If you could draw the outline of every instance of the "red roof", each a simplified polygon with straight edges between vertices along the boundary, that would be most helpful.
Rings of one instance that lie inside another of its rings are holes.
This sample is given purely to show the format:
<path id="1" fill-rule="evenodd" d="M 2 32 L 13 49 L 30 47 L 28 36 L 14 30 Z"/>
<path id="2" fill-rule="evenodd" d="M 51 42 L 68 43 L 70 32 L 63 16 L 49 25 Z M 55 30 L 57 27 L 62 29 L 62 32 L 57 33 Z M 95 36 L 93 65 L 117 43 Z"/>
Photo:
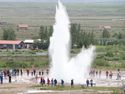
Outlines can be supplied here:
<path id="1" fill-rule="evenodd" d="M 18 40 L 0 40 L 0 44 L 19 44 L 23 41 Z"/>

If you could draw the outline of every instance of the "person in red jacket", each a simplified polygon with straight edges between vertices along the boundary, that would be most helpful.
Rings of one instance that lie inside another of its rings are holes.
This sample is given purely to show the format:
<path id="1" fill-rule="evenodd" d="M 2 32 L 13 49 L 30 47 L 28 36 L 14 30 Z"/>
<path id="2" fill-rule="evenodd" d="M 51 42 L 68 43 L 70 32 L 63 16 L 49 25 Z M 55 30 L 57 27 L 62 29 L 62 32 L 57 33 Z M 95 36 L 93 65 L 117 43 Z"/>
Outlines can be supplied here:
<path id="1" fill-rule="evenodd" d="M 48 87 L 50 84 L 50 79 L 48 77 L 47 81 Z"/>

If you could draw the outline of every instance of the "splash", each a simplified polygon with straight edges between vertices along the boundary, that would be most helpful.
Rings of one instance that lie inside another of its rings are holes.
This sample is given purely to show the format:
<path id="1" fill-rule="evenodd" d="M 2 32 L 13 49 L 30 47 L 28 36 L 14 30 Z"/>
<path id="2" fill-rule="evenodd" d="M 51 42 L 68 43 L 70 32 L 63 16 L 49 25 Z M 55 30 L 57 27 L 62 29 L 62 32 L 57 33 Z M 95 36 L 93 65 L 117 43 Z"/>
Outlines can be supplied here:
<path id="1" fill-rule="evenodd" d="M 81 52 L 79 54 L 72 58 L 70 58 L 71 41 L 70 32 L 70 21 L 67 13 L 65 8 L 61 2 L 59 1 L 58 0 L 58 5 L 56 7 L 55 21 L 55 25 L 53 27 L 54 31 L 50 39 L 49 54 L 51 63 L 50 67 L 50 71 L 49 75 L 51 78 L 55 78 L 60 81 L 62 78 L 65 82 L 70 83 L 71 78 L 72 79 L 74 79 L 75 83 L 83 83 L 83 81 L 87 78 L 89 73 L 89 69 L 94 58 L 94 52 L 95 48 L 96 47 L 92 46 L 88 49 L 86 49 L 82 48 Z"/>

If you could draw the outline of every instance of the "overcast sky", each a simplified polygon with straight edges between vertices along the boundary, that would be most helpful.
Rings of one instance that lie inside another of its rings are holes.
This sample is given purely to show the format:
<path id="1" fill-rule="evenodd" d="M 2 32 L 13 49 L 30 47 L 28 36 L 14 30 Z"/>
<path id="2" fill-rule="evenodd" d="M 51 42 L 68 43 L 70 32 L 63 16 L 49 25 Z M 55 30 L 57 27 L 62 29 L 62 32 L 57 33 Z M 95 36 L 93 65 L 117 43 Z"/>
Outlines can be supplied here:
<path id="1" fill-rule="evenodd" d="M 125 0 L 60 0 L 63 2 L 102 2 L 115 1 L 113 2 L 125 1 Z M 57 0 L 0 0 L 0 2 L 57 2 Z"/>

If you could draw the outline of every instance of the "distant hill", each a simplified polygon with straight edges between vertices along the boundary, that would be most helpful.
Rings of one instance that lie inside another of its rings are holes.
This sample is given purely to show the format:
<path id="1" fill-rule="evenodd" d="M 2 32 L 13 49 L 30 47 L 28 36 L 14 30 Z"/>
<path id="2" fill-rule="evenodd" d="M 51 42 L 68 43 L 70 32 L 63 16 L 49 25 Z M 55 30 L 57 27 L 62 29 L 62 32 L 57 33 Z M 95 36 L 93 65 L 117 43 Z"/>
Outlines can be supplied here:
<path id="1" fill-rule="evenodd" d="M 55 0 L 0 0 L 0 21 L 3 25 L 3 22 L 8 24 L 14 28 L 18 39 L 25 39 L 38 38 L 39 34 L 39 28 L 41 25 L 48 26 L 53 25 L 55 22 L 54 18 L 55 14 L 55 9 L 56 3 L 52 3 L 57 1 Z M 109 26 L 113 29 L 110 31 L 117 32 L 121 32 L 125 30 L 125 3 L 121 1 L 124 1 L 122 0 L 115 0 L 116 3 L 112 2 L 113 0 L 106 1 L 104 0 L 92 0 L 90 1 L 92 2 L 96 1 L 101 1 L 101 3 L 75 3 L 76 2 L 89 2 L 90 0 L 62 0 L 60 1 L 67 2 L 71 2 L 69 3 L 63 4 L 66 6 L 68 13 L 69 16 L 72 23 L 77 23 L 81 24 L 81 28 L 85 31 L 89 31 L 89 32 L 93 31 L 97 32 L 96 35 L 98 37 L 102 26 Z M 26 24 L 29 26 L 28 30 L 19 32 L 17 30 L 17 25 L 20 24 Z M 2 37 L 3 31 L 1 27 L 0 28 L 0 40 Z M 39 3 L 30 2 L 32 1 L 38 2 Z M 22 3 L 19 3 L 19 1 L 22 1 Z M 0 25 L 4 27 L 6 26 Z M 16 1 L 15 2 L 15 3 L 12 2 Z M 47 3 L 42 3 L 45 2 Z"/>

